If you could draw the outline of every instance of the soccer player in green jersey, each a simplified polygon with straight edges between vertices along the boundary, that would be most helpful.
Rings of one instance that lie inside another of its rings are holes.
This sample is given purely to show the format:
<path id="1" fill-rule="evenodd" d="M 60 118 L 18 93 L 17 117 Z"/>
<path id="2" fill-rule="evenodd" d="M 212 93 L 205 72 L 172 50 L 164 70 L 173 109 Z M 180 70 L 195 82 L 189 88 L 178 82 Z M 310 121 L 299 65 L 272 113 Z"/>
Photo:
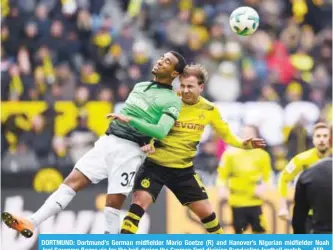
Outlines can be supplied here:
<path id="1" fill-rule="evenodd" d="M 141 149 L 143 145 L 148 144 L 152 137 L 162 139 L 168 134 L 178 116 L 181 104 L 180 100 L 172 90 L 172 82 L 174 78 L 181 74 L 186 64 L 184 59 L 178 52 L 170 51 L 162 56 L 155 64 L 152 70 L 155 80 L 137 83 L 125 103 L 124 107 L 119 114 L 111 114 L 112 120 L 106 132 L 95 144 L 93 149 L 86 153 L 76 164 L 73 170 L 55 192 L 49 197 L 38 211 L 28 218 L 20 218 L 8 212 L 2 213 L 2 218 L 7 226 L 19 232 L 26 237 L 31 237 L 34 230 L 44 221 L 64 209 L 75 196 L 77 192 L 86 187 L 91 183 L 97 183 L 104 179 L 108 178 L 108 186 L 106 204 L 104 211 L 106 223 L 106 228 L 105 232 L 115 234 L 119 232 L 120 226 L 120 209 L 132 188 L 134 177 L 138 167 L 142 164 L 146 156 Z M 125 115 L 128 123 L 121 122 Z"/>

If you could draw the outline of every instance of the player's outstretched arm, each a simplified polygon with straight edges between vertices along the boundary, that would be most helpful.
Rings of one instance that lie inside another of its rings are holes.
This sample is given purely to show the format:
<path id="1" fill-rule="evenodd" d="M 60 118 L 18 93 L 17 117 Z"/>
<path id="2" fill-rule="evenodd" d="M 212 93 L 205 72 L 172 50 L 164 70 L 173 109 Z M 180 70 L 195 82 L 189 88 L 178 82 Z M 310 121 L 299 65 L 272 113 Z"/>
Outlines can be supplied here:
<path id="1" fill-rule="evenodd" d="M 164 139 L 167 135 L 173 126 L 175 121 L 175 119 L 170 116 L 166 114 L 163 114 L 158 123 L 159 124 L 150 124 L 144 121 L 140 120 L 136 118 L 131 118 L 129 123 L 139 131 L 144 134 L 157 139 L 160 140 Z"/>
<path id="2" fill-rule="evenodd" d="M 280 175 L 278 185 L 278 191 L 281 197 L 286 198 L 287 196 L 287 191 L 288 183 L 294 179 L 302 170 L 302 164 L 298 164 L 297 156 L 291 160 L 283 170 Z"/>
<path id="3" fill-rule="evenodd" d="M 265 142 L 263 139 L 259 138 L 251 138 L 244 140 L 241 139 L 234 134 L 230 128 L 228 123 L 221 119 L 220 113 L 219 112 L 215 106 L 213 113 L 214 112 L 212 117 L 211 124 L 212 126 L 221 138 L 228 144 L 235 147 L 245 149 L 262 148 L 266 146 Z"/>
<path id="4" fill-rule="evenodd" d="M 285 220 L 290 219 L 289 217 L 289 213 L 287 205 L 287 195 L 288 183 L 294 179 L 302 170 L 302 165 L 298 160 L 298 156 L 295 156 L 287 165 L 283 171 L 281 172 L 278 183 L 278 190 L 280 197 L 280 207 L 278 215 L 281 219 Z"/>
<path id="5" fill-rule="evenodd" d="M 163 114 L 160 119 L 158 123 L 159 124 L 151 124 L 139 119 L 133 117 L 129 117 L 118 114 L 109 114 L 108 113 L 107 118 L 113 118 L 125 123 L 128 123 L 142 133 L 148 136 L 161 140 L 165 137 L 166 137 L 170 130 L 174 124 L 175 120 L 174 118 L 167 114 Z"/>

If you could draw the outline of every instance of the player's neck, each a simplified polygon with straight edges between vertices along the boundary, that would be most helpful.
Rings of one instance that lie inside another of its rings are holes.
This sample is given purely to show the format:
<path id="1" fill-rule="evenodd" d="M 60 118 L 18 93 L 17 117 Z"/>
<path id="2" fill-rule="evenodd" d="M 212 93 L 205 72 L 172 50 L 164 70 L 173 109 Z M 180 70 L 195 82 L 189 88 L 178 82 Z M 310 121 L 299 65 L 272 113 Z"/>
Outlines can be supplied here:
<path id="1" fill-rule="evenodd" d="M 171 85 L 173 80 L 169 78 L 159 78 L 155 76 L 154 76 L 153 80 L 161 84 L 170 85 Z"/>
<path id="2" fill-rule="evenodd" d="M 332 151 L 332 149 L 328 149 L 324 151 L 319 151 L 318 149 L 316 150 L 319 157 L 325 157 L 330 155 Z"/>
<path id="3" fill-rule="evenodd" d="M 187 105 L 194 105 L 198 103 L 200 99 L 200 97 L 198 97 L 195 101 L 189 102 L 185 102 L 187 101 L 182 100 L 184 104 L 185 103 Z"/>

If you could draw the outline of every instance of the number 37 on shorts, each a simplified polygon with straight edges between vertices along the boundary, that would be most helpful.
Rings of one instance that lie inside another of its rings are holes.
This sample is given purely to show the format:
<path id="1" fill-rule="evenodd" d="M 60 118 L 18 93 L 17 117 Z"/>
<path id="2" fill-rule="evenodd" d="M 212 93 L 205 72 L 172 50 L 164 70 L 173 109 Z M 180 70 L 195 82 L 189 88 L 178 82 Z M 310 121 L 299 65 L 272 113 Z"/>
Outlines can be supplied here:
<path id="1" fill-rule="evenodd" d="M 133 185 L 134 177 L 136 172 L 134 171 L 128 173 L 127 172 L 123 172 L 121 175 L 121 183 L 120 181 L 121 186 L 126 187 L 132 187 Z"/>

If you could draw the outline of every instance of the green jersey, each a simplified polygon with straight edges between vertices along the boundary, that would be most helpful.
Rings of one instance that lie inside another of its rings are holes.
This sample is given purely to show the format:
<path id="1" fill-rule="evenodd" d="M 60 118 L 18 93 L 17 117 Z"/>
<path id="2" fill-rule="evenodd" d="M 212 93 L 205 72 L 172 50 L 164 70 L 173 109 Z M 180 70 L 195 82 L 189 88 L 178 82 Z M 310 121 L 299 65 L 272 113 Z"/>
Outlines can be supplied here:
<path id="1" fill-rule="evenodd" d="M 152 124 L 158 124 L 159 121 L 162 115 L 165 114 L 171 117 L 175 120 L 177 120 L 181 105 L 180 99 L 172 90 L 172 86 L 149 81 L 150 82 L 143 82 L 136 84 L 126 101 L 120 113 L 124 115 L 145 123 Z M 151 136 L 142 133 L 130 123 L 123 123 L 117 120 L 113 120 L 110 124 L 106 134 L 113 134 L 117 136 L 137 143 L 141 145 L 147 144 L 151 140 Z"/>

